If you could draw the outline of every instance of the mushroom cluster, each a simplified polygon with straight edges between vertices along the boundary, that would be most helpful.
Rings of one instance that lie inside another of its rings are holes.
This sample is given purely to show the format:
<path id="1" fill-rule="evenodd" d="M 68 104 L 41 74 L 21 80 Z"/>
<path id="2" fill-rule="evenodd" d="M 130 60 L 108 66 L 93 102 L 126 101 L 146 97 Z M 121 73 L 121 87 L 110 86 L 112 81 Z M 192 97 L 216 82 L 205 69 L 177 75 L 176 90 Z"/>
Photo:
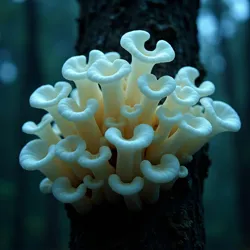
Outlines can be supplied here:
<path id="1" fill-rule="evenodd" d="M 111 52 L 105 54 L 98 50 L 92 50 L 89 54 L 88 63 L 85 55 L 73 56 L 66 61 L 62 68 L 62 74 L 65 79 L 75 82 L 76 88 L 72 90 L 71 84 L 65 81 L 57 82 L 54 86 L 46 85 L 40 87 L 34 91 L 30 98 L 30 105 L 35 108 L 43 109 L 47 112 L 38 124 L 30 121 L 25 123 L 22 128 L 23 132 L 35 135 L 39 138 L 31 141 L 23 148 L 20 154 L 20 165 L 26 170 L 38 170 L 44 174 L 46 178 L 40 182 L 40 189 L 42 193 L 52 193 L 56 199 L 64 203 L 71 203 L 79 213 L 84 214 L 91 210 L 92 206 L 100 204 L 105 200 L 115 204 L 123 199 L 128 209 L 133 210 L 141 210 L 143 202 L 154 203 L 158 201 L 160 190 L 169 190 L 178 178 L 185 178 L 188 174 L 188 170 L 184 165 L 191 161 L 194 154 L 216 134 L 227 131 L 235 132 L 239 130 L 241 125 L 239 117 L 232 107 L 223 102 L 211 100 L 208 96 L 214 93 L 215 87 L 211 81 L 205 81 L 197 88 L 194 82 L 199 75 L 198 70 L 189 66 L 181 68 L 174 78 L 167 75 L 158 79 L 151 72 L 155 64 L 171 62 L 175 56 L 175 52 L 168 42 L 161 40 L 157 42 L 156 47 L 153 51 L 148 51 L 144 46 L 145 42 L 151 37 L 147 31 L 137 30 L 124 34 L 120 41 L 121 46 L 131 54 L 132 59 L 131 63 L 121 59 L 119 53 Z"/>

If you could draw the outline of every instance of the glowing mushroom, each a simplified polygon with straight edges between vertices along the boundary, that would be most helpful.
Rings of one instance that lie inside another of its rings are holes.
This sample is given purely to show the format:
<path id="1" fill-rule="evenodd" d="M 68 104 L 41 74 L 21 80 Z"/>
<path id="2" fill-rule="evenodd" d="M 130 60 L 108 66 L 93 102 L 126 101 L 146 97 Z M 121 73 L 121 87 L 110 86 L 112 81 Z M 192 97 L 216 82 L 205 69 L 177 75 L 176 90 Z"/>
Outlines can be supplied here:
<path id="1" fill-rule="evenodd" d="M 116 52 L 107 52 L 109 53 L 105 53 L 105 57 L 111 62 L 113 62 L 117 59 L 120 59 L 120 54 Z"/>
<path id="2" fill-rule="evenodd" d="M 211 136 L 213 136 L 219 133 L 226 132 L 226 131 L 231 132 L 238 132 L 241 127 L 241 122 L 239 117 L 235 110 L 229 105 L 223 102 L 219 101 L 214 101 L 210 98 L 206 97 L 208 98 L 202 98 L 200 101 L 201 103 L 204 108 L 204 117 L 212 124 L 213 130 Z"/>
<path id="3" fill-rule="evenodd" d="M 103 115 L 102 117 L 103 109 L 102 94 L 100 89 L 98 83 L 92 81 L 88 78 L 87 73 L 90 66 L 96 61 L 101 58 L 105 58 L 104 54 L 98 50 L 92 50 L 89 54 L 89 59 L 87 64 L 86 57 L 82 55 L 70 57 L 64 64 L 62 68 L 62 74 L 65 79 L 74 81 L 75 85 L 76 85 L 77 89 L 78 98 L 73 98 L 76 100 L 80 107 L 85 107 L 88 100 L 92 98 L 98 100 L 98 109 L 95 115 L 95 120 L 96 118 L 97 123 L 101 128 L 102 124 Z M 79 99 L 79 104 L 78 102 Z"/>
<path id="4" fill-rule="evenodd" d="M 141 93 L 143 94 L 140 102 L 142 109 L 142 113 L 139 118 L 140 123 L 144 123 L 147 124 L 152 125 L 153 120 L 153 116 L 157 107 L 158 104 L 161 100 L 169 95 L 175 90 L 176 86 L 175 81 L 172 77 L 168 76 L 164 76 L 158 79 L 152 74 L 144 74 L 138 78 L 138 86 L 140 90 Z"/>
<path id="5" fill-rule="evenodd" d="M 108 181 L 110 186 L 112 190 L 118 194 L 122 195 L 126 204 L 127 208 L 130 210 L 136 211 L 141 210 L 142 206 L 142 205 L 139 194 L 141 190 L 142 190 L 144 185 L 144 181 L 143 178 L 139 177 L 135 177 L 131 182 L 127 183 L 123 182 L 120 178 L 120 176 L 116 174 L 112 174 L 109 178 Z"/>
<path id="6" fill-rule="evenodd" d="M 215 90 L 215 87 L 213 83 L 209 81 L 205 81 L 201 83 L 199 87 L 196 87 L 195 85 L 195 81 L 199 76 L 199 72 L 196 68 L 188 66 L 185 66 L 179 70 L 175 78 L 177 85 L 182 86 L 180 87 L 188 86 L 193 88 L 200 96 L 201 97 L 208 96 L 213 94 Z"/>
<path id="7" fill-rule="evenodd" d="M 134 30 L 136 31 L 131 31 L 124 34 L 121 38 L 120 42 L 121 46 L 131 54 L 132 58 L 131 67 L 132 65 L 132 71 L 128 78 L 128 82 L 126 92 L 126 104 L 132 106 L 140 102 L 140 94 L 139 89 L 137 85 L 137 80 L 139 76 L 146 73 L 150 73 L 154 65 L 160 63 L 169 62 L 173 60 L 175 56 L 175 53 L 173 49 L 170 44 L 165 41 L 161 40 L 157 42 L 156 47 L 153 51 L 149 51 L 145 49 L 144 45 L 147 40 L 149 40 L 150 36 L 148 32 L 141 30 Z"/>
<path id="8" fill-rule="evenodd" d="M 212 127 L 210 123 L 204 118 L 200 117 L 196 117 L 190 114 L 185 114 L 180 122 L 179 122 L 177 131 L 163 142 L 164 143 L 155 144 L 151 147 L 149 147 L 146 154 L 146 158 L 150 160 L 153 163 L 158 163 L 160 159 L 163 154 L 176 154 L 181 147 L 186 143 L 196 138 L 203 138 L 209 135 L 212 131 Z"/>
<path id="9" fill-rule="evenodd" d="M 163 104 L 163 106 L 168 108 L 170 110 L 175 111 L 173 110 L 178 110 L 185 113 L 186 112 L 187 112 L 190 107 L 194 105 L 198 102 L 200 97 L 198 93 L 192 88 L 188 86 L 184 86 L 183 88 L 179 86 L 176 86 L 176 88 L 171 95 L 169 95 Z"/>
<path id="10" fill-rule="evenodd" d="M 74 174 L 71 169 L 66 167 L 65 165 L 61 164 L 56 160 L 55 149 L 55 145 L 49 146 L 46 142 L 39 139 L 31 141 L 25 145 L 20 154 L 19 159 L 20 164 L 23 169 L 30 171 L 38 170 L 39 171 L 52 181 L 59 177 L 63 176 L 68 177 L 73 185 L 77 185 L 79 182 Z"/>
<path id="11" fill-rule="evenodd" d="M 88 175 L 84 177 L 83 181 L 86 187 L 91 190 L 91 201 L 95 204 L 101 204 L 104 198 L 103 192 L 104 180 L 94 179 L 92 176 Z"/>
<path id="12" fill-rule="evenodd" d="M 82 168 L 77 162 L 79 157 L 84 153 L 86 149 L 86 145 L 85 141 L 83 141 L 81 137 L 74 135 L 65 138 L 60 141 L 60 142 L 56 144 L 56 150 L 55 152 L 58 157 L 62 160 L 70 164 L 67 165 L 73 170 L 73 171 L 77 177 L 81 180 L 85 177 L 84 176 L 91 173 L 88 169 Z"/>
<path id="13" fill-rule="evenodd" d="M 60 137 L 56 134 L 52 128 L 51 123 L 53 121 L 53 117 L 49 114 L 45 114 L 42 118 L 40 122 L 41 123 L 36 124 L 33 122 L 29 121 L 25 123 L 24 124 L 22 127 L 22 131 L 28 134 L 33 134 L 37 136 L 41 139 L 46 141 L 49 145 L 54 144 L 56 144 L 60 139 Z"/>
<path id="14" fill-rule="evenodd" d="M 154 203 L 158 201 L 160 190 L 161 183 L 162 184 L 166 184 L 171 182 L 175 180 L 179 177 L 180 169 L 180 165 L 178 160 L 174 155 L 170 154 L 164 154 L 161 159 L 160 164 L 156 165 L 153 165 L 147 160 L 142 161 L 140 166 L 142 174 L 143 174 L 144 178 L 144 186 L 143 190 L 142 195 L 146 201 L 150 203 Z"/>
<path id="15" fill-rule="evenodd" d="M 44 194 L 48 194 L 52 193 L 52 186 L 53 182 L 49 179 L 47 177 L 45 178 L 40 182 L 39 187 L 40 191 Z"/>
<path id="16" fill-rule="evenodd" d="M 124 133 L 125 138 L 131 138 L 133 135 L 134 128 L 138 125 L 139 121 L 138 119 L 142 112 L 142 106 L 139 104 L 135 104 L 134 107 L 128 106 L 129 105 L 124 105 L 122 106 L 120 111 L 121 115 L 127 119 L 127 122 Z"/>
<path id="17" fill-rule="evenodd" d="M 100 147 L 99 153 L 94 155 L 87 151 L 84 152 L 78 159 L 78 163 L 84 168 L 86 168 L 92 171 L 96 179 L 101 179 L 99 180 L 107 179 L 110 174 L 115 172 L 114 171 L 114 170 L 108 162 L 112 156 L 111 151 L 108 146 L 104 146 Z"/>
<path id="18" fill-rule="evenodd" d="M 58 200 L 63 203 L 70 204 L 75 208 L 77 212 L 83 215 L 90 211 L 92 207 L 92 204 L 89 198 L 85 196 L 87 191 L 86 187 L 84 184 L 80 184 L 77 188 L 72 187 L 72 186 L 68 179 L 64 177 L 60 177 L 55 180 L 52 186 L 52 192 L 55 198 Z"/>
<path id="19" fill-rule="evenodd" d="M 154 141 L 154 143 L 159 143 L 164 141 L 170 134 L 170 133 L 174 126 L 178 125 L 181 120 L 183 116 L 181 112 L 177 110 L 171 111 L 165 107 L 161 105 L 157 110 L 156 113 L 157 116 L 159 121 L 159 124 L 156 130 Z"/>
<path id="20" fill-rule="evenodd" d="M 69 83 L 65 82 L 57 82 L 54 87 L 50 85 L 45 85 L 40 87 L 34 91 L 30 97 L 30 105 L 33 107 L 46 110 L 47 111 L 51 114 L 61 131 L 64 137 L 65 136 L 71 135 L 77 133 L 73 123 L 64 119 L 58 112 L 58 103 L 64 98 L 68 96 L 72 89 L 71 85 Z"/>
<path id="21" fill-rule="evenodd" d="M 79 134 L 85 141 L 87 145 L 88 150 L 93 153 L 97 153 L 99 149 L 100 145 L 100 138 L 103 136 L 97 124 L 94 116 L 98 109 L 98 104 L 97 100 L 93 99 L 88 100 L 84 109 L 79 107 L 75 101 L 71 98 L 65 98 L 59 102 L 58 109 L 59 113 L 66 119 L 74 123 L 76 127 Z"/>
<path id="22" fill-rule="evenodd" d="M 138 168 L 141 161 L 143 150 L 149 146 L 152 142 L 154 134 L 154 132 L 151 126 L 144 124 L 142 124 L 137 126 L 134 130 L 134 134 L 132 138 L 128 139 L 123 138 L 121 132 L 116 128 L 109 128 L 105 134 L 105 138 L 112 144 L 116 147 L 117 151 L 117 155 L 116 172 L 120 177 L 122 181 L 130 181 L 134 178 L 136 169 Z"/>
<path id="23" fill-rule="evenodd" d="M 97 82 L 101 85 L 103 97 L 104 109 L 104 118 L 113 117 L 118 118 L 120 115 L 120 109 L 123 104 L 124 106 L 124 98 L 122 82 L 122 78 L 129 74 L 131 67 L 126 60 L 118 59 L 113 62 L 106 60 L 100 59 L 91 66 L 88 71 L 88 76 L 90 80 Z"/>
<path id="24" fill-rule="evenodd" d="M 214 101 L 210 98 L 206 97 L 200 100 L 201 103 L 204 109 L 203 117 L 209 121 L 212 127 L 212 132 L 206 136 L 201 138 L 197 138 L 186 144 L 179 150 L 178 155 L 183 163 L 187 161 L 184 157 L 188 155 L 192 155 L 195 153 L 206 143 L 214 136 L 220 133 L 225 132 L 237 132 L 241 126 L 241 122 L 239 117 L 235 110 L 229 105 L 223 102 L 219 101 Z"/>

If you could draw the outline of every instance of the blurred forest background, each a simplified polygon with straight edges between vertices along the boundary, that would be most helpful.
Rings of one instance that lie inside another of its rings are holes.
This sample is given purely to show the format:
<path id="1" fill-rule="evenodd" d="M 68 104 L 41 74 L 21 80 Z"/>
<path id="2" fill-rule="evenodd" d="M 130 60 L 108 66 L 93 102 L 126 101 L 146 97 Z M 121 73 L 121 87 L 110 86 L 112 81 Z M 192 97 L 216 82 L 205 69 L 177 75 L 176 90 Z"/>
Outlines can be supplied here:
<path id="1" fill-rule="evenodd" d="M 38 250 L 67 249 L 69 230 L 68 221 L 62 204 L 51 197 L 41 194 L 39 190 L 39 184 L 42 178 L 40 173 L 23 171 L 19 165 L 18 160 L 19 151 L 31 138 L 21 132 L 20 128 L 25 121 L 30 120 L 38 122 L 42 114 L 39 110 L 32 109 L 29 105 L 29 96 L 38 86 L 62 80 L 61 71 L 61 66 L 67 58 L 75 54 L 74 47 L 77 36 L 77 24 L 78 10 L 77 1 L 43 0 L 30 1 L 20 0 L 0 0 L 0 117 L 1 135 L 0 152 L 1 156 L 0 189 L 0 250 L 29 250 L 34 249 Z M 207 70 L 207 78 L 216 84 L 216 92 L 212 98 L 227 102 L 235 108 L 239 114 L 243 123 L 241 131 L 236 134 L 221 134 L 210 143 L 210 153 L 212 164 L 206 184 L 204 197 L 205 215 L 205 223 L 207 234 L 207 250 L 225 249 L 230 250 L 250 250 L 250 197 L 249 193 L 250 171 L 249 160 L 250 148 L 249 144 L 250 138 L 249 127 L 250 97 L 250 4 L 249 0 L 203 0 L 197 22 L 199 32 L 200 50 L 200 57 Z"/>

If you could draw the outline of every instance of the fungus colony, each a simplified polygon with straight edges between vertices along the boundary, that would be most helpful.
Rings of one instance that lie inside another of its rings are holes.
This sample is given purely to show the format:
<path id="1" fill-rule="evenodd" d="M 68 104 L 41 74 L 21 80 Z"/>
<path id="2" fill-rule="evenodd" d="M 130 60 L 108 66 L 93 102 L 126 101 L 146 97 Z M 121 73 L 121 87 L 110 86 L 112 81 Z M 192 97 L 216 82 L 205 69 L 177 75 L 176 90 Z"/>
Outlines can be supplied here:
<path id="1" fill-rule="evenodd" d="M 155 50 L 149 51 L 145 49 L 144 44 L 151 37 L 147 31 L 135 30 L 122 35 L 120 45 L 132 55 L 131 63 L 121 59 L 119 53 L 113 52 L 105 54 L 98 50 L 92 50 L 89 54 L 88 63 L 84 55 L 70 57 L 64 64 L 62 68 L 62 74 L 67 80 L 74 81 L 76 88 L 72 90 L 71 86 L 68 82 L 60 81 L 53 86 L 49 85 L 42 86 L 35 90 L 30 98 L 30 106 L 47 111 L 38 125 L 30 121 L 25 123 L 22 128 L 23 132 L 36 135 L 39 139 L 32 140 L 23 148 L 20 154 L 20 165 L 26 170 L 38 170 L 47 177 L 40 183 L 40 189 L 42 193 L 52 193 L 56 199 L 64 203 L 71 203 L 79 213 L 83 214 L 91 210 L 92 206 L 107 200 L 112 203 L 117 203 L 123 198 L 128 209 L 133 210 L 141 210 L 143 202 L 154 203 L 158 200 L 160 190 L 168 190 L 178 178 L 185 178 L 188 174 L 188 170 L 184 165 L 192 160 L 192 155 L 196 152 L 216 134 L 227 131 L 235 132 L 239 130 L 241 125 L 238 115 L 228 104 L 220 101 L 214 101 L 209 97 L 215 90 L 214 84 L 209 81 L 205 81 L 197 88 L 194 83 L 199 74 L 198 70 L 189 66 L 181 68 L 174 78 L 167 75 L 158 79 L 150 72 L 155 64 L 171 62 L 176 55 L 170 44 L 162 40 L 157 42 Z M 158 104 L 165 98 L 163 105 Z"/>

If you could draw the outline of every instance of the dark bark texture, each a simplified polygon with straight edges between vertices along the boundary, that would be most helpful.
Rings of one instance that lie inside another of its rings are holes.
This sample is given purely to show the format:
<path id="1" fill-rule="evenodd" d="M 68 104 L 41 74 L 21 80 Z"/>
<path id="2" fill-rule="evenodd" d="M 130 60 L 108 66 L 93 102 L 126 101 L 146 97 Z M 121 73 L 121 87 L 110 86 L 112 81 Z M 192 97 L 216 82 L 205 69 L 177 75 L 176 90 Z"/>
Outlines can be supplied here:
<path id="1" fill-rule="evenodd" d="M 204 179 L 206 178 L 210 162 L 207 153 L 208 146 L 204 146 L 195 156 L 194 160 L 188 165 L 189 175 L 186 179 L 178 179 L 171 191 L 162 193 L 159 202 L 154 205 L 145 205 L 142 211 L 137 213 L 129 212 L 123 203 L 117 206 L 106 203 L 96 207 L 86 216 L 81 216 L 69 205 L 65 205 L 71 225 L 71 233 L 69 246 L 71 250 L 114 249 L 124 250 L 141 249 L 147 250 L 174 249 L 182 249 L 189 250 L 204 249 L 205 243 L 204 217 L 202 199 Z M 178 0 L 174 1 L 168 0 L 100 0 L 96 1 L 78 0 L 80 7 L 80 17 L 78 21 L 79 35 L 76 47 L 77 53 L 87 55 L 91 49 L 98 49 L 104 52 L 118 51 L 123 58 L 130 60 L 128 53 L 119 46 L 120 37 L 126 32 L 140 29 L 148 31 L 151 35 L 151 40 L 145 45 L 149 49 L 153 49 L 157 41 L 161 39 L 169 42 L 173 47 L 177 55 L 173 62 L 156 66 L 154 72 L 157 76 L 168 75 L 174 76 L 178 69 L 185 65 L 197 67 L 201 74 L 200 81 L 204 76 L 204 70 L 199 61 L 198 53 L 199 49 L 197 38 L 196 18 L 199 6 L 199 1 Z"/>

